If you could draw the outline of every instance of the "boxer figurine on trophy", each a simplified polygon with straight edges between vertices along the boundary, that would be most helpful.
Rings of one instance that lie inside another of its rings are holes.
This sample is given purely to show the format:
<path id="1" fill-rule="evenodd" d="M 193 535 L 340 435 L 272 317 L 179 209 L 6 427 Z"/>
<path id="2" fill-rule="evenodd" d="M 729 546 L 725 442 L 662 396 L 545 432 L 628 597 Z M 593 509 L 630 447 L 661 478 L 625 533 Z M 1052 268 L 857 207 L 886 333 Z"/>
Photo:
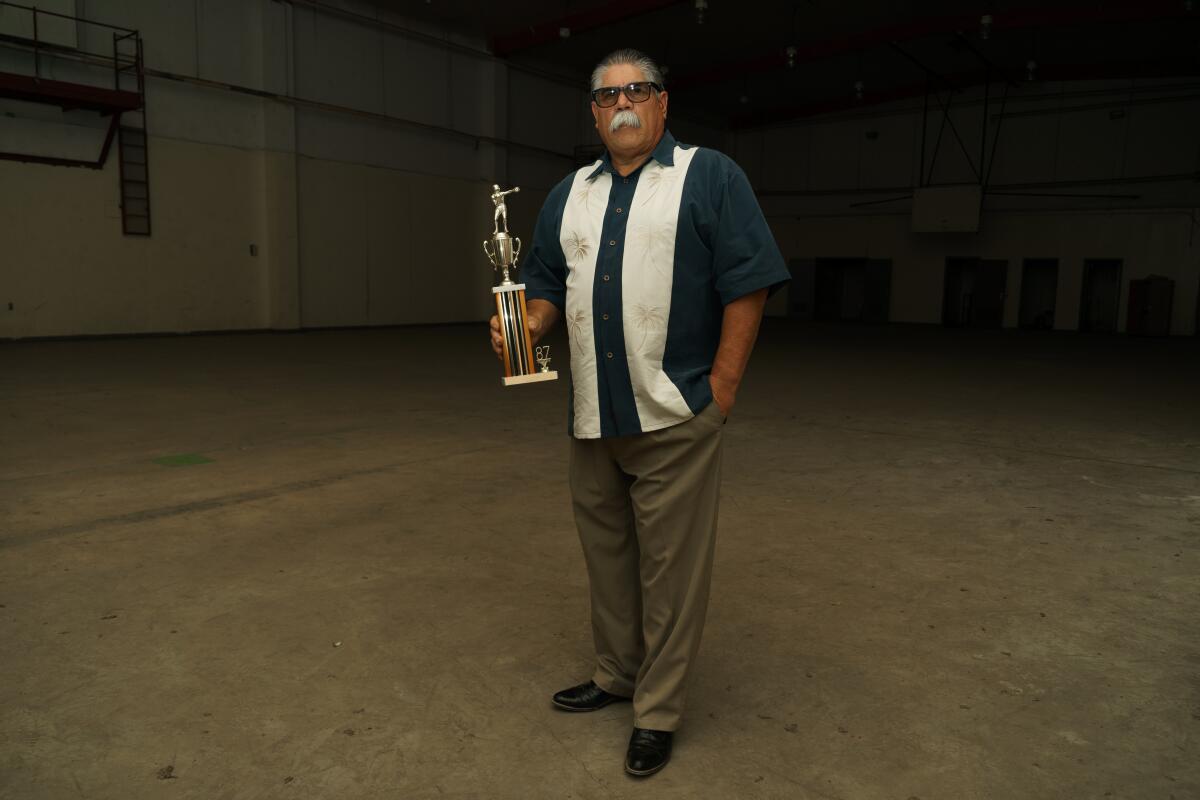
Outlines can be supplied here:
<path id="1" fill-rule="evenodd" d="M 524 284 L 515 283 L 512 279 L 521 247 L 521 240 L 511 236 L 508 230 L 506 196 L 520 191 L 520 186 L 505 190 L 494 184 L 491 198 L 495 206 L 493 235 L 483 242 L 483 249 L 495 269 L 501 272 L 501 283 L 493 288 L 503 339 L 502 354 L 506 372 L 502 380 L 505 386 L 533 382 L 557 379 L 557 372 L 549 370 L 549 346 L 533 348 L 528 326 Z M 534 367 L 535 360 L 540 369 Z"/>

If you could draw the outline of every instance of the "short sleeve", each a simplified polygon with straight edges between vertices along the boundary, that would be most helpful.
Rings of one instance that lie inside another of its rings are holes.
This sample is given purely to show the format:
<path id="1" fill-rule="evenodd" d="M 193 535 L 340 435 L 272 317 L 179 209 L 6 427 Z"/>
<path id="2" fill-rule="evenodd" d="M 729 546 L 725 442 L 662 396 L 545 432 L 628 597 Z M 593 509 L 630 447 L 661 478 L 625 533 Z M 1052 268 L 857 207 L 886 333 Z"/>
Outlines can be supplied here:
<path id="1" fill-rule="evenodd" d="M 727 176 L 719 196 L 716 230 L 712 243 L 715 287 L 723 305 L 766 287 L 772 294 L 790 280 L 790 274 L 745 173 L 732 160 L 724 159 L 727 166 Z"/>
<path id="2" fill-rule="evenodd" d="M 521 268 L 520 279 L 526 286 L 526 298 L 550 301 L 562 312 L 565 308 L 567 267 L 559 236 L 563 211 L 572 176 L 570 176 L 551 191 L 539 213 L 535 227 L 532 247 Z"/>

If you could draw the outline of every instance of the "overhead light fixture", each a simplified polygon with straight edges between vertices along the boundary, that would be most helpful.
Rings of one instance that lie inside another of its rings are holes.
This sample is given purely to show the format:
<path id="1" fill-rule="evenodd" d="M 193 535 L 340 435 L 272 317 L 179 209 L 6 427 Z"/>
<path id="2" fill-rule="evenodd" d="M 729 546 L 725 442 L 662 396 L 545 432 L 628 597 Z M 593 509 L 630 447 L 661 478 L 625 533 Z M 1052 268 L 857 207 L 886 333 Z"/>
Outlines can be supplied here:
<path id="1" fill-rule="evenodd" d="M 1037 71 L 1038 65 L 1036 61 L 1031 59 L 1026 62 L 1026 80 L 1031 82 L 1037 80 Z"/>
<path id="2" fill-rule="evenodd" d="M 708 8 L 707 0 L 695 0 L 694 4 L 696 12 L 696 24 L 704 24 L 705 20 L 705 16 Z"/>
<path id="3" fill-rule="evenodd" d="M 855 96 L 856 100 L 861 101 L 864 95 L 864 81 L 859 80 L 854 83 Z"/>
<path id="4" fill-rule="evenodd" d="M 983 14 L 980 19 L 980 26 L 979 35 L 981 39 L 986 40 L 990 38 L 991 30 L 993 22 L 993 16 L 990 14 Z"/>
<path id="5" fill-rule="evenodd" d="M 796 46 L 788 46 L 785 51 L 787 59 L 787 65 L 790 69 L 795 66 L 795 59 L 797 52 Z"/>

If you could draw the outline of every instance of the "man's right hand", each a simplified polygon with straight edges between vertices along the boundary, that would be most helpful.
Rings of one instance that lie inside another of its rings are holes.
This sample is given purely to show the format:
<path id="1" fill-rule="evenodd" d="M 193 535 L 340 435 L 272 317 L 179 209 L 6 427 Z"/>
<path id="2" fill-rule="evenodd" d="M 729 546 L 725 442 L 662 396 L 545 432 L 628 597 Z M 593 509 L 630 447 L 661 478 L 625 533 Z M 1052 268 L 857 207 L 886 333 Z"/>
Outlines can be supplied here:
<path id="1" fill-rule="evenodd" d="M 498 359 L 503 363 L 503 338 L 501 333 L 498 315 L 492 315 L 490 322 L 490 338 L 492 348 Z"/>
<path id="2" fill-rule="evenodd" d="M 494 314 L 490 320 L 490 339 L 492 348 L 498 359 L 503 363 L 503 337 L 498 316 Z M 531 341 L 536 345 L 543 333 L 542 320 L 539 316 L 530 313 L 527 318 Z"/>

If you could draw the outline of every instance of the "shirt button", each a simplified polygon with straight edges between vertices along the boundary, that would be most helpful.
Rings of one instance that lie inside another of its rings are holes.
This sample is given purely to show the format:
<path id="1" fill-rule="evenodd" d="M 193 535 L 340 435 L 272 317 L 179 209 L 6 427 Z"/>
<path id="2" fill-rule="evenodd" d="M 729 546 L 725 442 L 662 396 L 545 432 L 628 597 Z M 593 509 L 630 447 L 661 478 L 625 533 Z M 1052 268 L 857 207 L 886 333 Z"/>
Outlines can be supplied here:
<path id="1" fill-rule="evenodd" d="M 604 274 L 606 275 L 603 275 L 603 280 L 606 282 L 610 281 L 610 277 L 608 274 Z"/>
<path id="2" fill-rule="evenodd" d="M 609 320 L 609 316 L 607 313 L 602 315 L 602 320 L 606 321 Z"/>
<path id="3" fill-rule="evenodd" d="M 610 246 L 614 246 L 617 244 L 616 240 L 610 240 L 609 243 Z"/>
<path id="4" fill-rule="evenodd" d="M 623 209 L 619 207 L 615 209 L 615 212 L 619 214 L 622 213 Z"/>
<path id="5" fill-rule="evenodd" d="M 628 184 L 629 182 L 629 181 L 628 177 L 624 177 L 626 178 L 623 178 L 623 183 Z"/>
<path id="6" fill-rule="evenodd" d="M 614 356 L 612 352 L 608 352 L 606 355 L 608 359 L 612 359 Z"/>

